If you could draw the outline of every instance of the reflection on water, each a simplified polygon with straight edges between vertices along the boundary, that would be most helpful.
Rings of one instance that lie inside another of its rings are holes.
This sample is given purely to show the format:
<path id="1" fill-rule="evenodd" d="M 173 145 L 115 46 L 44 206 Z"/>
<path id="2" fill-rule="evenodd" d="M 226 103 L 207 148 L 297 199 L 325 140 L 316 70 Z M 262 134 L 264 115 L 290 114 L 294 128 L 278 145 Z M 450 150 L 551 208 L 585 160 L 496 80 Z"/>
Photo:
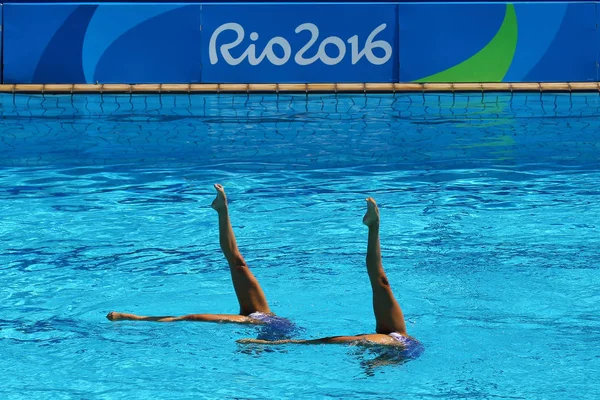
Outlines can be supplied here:
<path id="1" fill-rule="evenodd" d="M 600 128 L 600 97 L 592 94 L 487 94 L 370 95 L 365 96 L 337 95 L 207 95 L 168 95 L 156 96 L 138 95 L 72 96 L 0 95 L 4 99 L 0 133 L 1 166 L 85 166 L 133 164 L 146 167 L 213 166 L 227 170 L 255 170 L 342 168 L 370 165 L 387 169 L 446 169 L 530 165 L 593 167 L 598 165 L 598 132 Z"/>

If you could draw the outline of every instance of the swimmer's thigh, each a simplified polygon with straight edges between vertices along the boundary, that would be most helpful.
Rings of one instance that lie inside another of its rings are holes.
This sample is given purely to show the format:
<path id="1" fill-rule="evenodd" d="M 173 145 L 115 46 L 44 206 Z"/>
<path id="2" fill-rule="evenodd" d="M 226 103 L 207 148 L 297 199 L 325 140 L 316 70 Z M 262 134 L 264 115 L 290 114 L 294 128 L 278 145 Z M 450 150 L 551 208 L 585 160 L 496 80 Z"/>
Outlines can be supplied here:
<path id="1" fill-rule="evenodd" d="M 367 334 L 365 335 L 361 335 L 359 336 L 361 340 L 365 340 L 371 343 L 377 344 L 388 345 L 397 345 L 398 343 L 397 341 L 388 335 L 382 334 Z"/>

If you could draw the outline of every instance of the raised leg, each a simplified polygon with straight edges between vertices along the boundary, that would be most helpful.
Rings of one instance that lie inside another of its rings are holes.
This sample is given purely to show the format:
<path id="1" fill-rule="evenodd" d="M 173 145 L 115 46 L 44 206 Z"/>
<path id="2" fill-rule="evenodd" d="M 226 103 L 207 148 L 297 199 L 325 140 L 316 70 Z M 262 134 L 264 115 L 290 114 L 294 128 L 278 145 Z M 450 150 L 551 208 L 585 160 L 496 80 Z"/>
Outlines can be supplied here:
<path id="1" fill-rule="evenodd" d="M 222 251 L 229 265 L 233 284 L 240 306 L 240 314 L 246 316 L 254 312 L 271 313 L 264 293 L 257 280 L 249 269 L 244 259 L 238 249 L 235 237 L 229 217 L 227 199 L 223 187 L 219 184 L 214 184 L 217 194 L 212 204 L 212 208 L 218 212 L 219 226 L 219 240 Z"/>
<path id="2" fill-rule="evenodd" d="M 373 293 L 373 305 L 376 322 L 376 332 L 382 334 L 388 334 L 392 332 L 397 332 L 401 334 L 406 334 L 406 329 L 405 322 L 402 311 L 394 296 L 383 268 L 381 256 L 379 233 L 379 223 L 380 225 L 379 211 L 375 200 L 371 198 L 367 198 L 367 211 L 363 219 L 363 223 L 369 228 L 366 262 L 367 269 Z"/>

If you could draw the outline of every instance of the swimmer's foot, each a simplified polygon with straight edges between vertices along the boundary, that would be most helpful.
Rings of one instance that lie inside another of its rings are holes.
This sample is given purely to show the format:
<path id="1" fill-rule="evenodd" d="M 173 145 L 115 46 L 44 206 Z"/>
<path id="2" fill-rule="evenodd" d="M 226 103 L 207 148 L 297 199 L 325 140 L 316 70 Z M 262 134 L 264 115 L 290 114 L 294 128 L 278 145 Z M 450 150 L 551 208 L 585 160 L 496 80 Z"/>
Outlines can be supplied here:
<path id="1" fill-rule="evenodd" d="M 227 209 L 227 200 L 223 186 L 219 184 L 215 184 L 214 187 L 216 189 L 217 193 L 216 197 L 213 201 L 211 205 L 211 207 L 217 211 L 218 212 L 223 211 Z"/>
<path id="2" fill-rule="evenodd" d="M 127 319 L 132 319 L 132 314 L 128 314 L 112 311 L 114 312 L 109 312 L 106 317 L 108 319 L 112 321 L 115 321 Z"/>
<path id="3" fill-rule="evenodd" d="M 370 197 L 366 199 L 367 205 L 367 211 L 363 218 L 363 223 L 369 227 L 375 227 L 379 225 L 379 211 L 376 203 L 373 198 Z"/>

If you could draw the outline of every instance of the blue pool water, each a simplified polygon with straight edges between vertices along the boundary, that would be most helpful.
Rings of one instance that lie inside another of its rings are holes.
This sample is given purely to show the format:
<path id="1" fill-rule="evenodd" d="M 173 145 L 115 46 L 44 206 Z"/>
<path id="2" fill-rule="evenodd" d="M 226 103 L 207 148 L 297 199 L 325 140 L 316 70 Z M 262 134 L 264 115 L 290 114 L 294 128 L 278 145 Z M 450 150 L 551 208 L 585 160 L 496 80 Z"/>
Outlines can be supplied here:
<path id="1" fill-rule="evenodd" d="M 596 95 L 540 94 L 518 95 L 471 95 L 275 96 L 0 96 L 0 366 L 2 399 L 221 399 L 338 398 L 343 399 L 436 398 L 527 399 L 598 399 L 600 366 L 599 270 L 600 254 L 600 97 Z M 380 202 L 382 249 L 386 271 L 407 319 L 408 331 L 426 346 L 423 356 L 404 363 L 385 353 L 353 346 L 248 346 L 234 340 L 259 334 L 254 327 L 196 323 L 109 322 L 103 317 L 111 310 L 157 315 L 205 312 L 234 313 L 238 310 L 226 264 L 219 250 L 216 213 L 210 208 L 215 181 L 224 184 L 229 196 L 231 217 L 241 251 L 264 288 L 273 310 L 304 328 L 297 336 L 309 338 L 374 331 L 370 289 L 365 269 L 366 229 L 361 223 L 366 195 Z"/>

